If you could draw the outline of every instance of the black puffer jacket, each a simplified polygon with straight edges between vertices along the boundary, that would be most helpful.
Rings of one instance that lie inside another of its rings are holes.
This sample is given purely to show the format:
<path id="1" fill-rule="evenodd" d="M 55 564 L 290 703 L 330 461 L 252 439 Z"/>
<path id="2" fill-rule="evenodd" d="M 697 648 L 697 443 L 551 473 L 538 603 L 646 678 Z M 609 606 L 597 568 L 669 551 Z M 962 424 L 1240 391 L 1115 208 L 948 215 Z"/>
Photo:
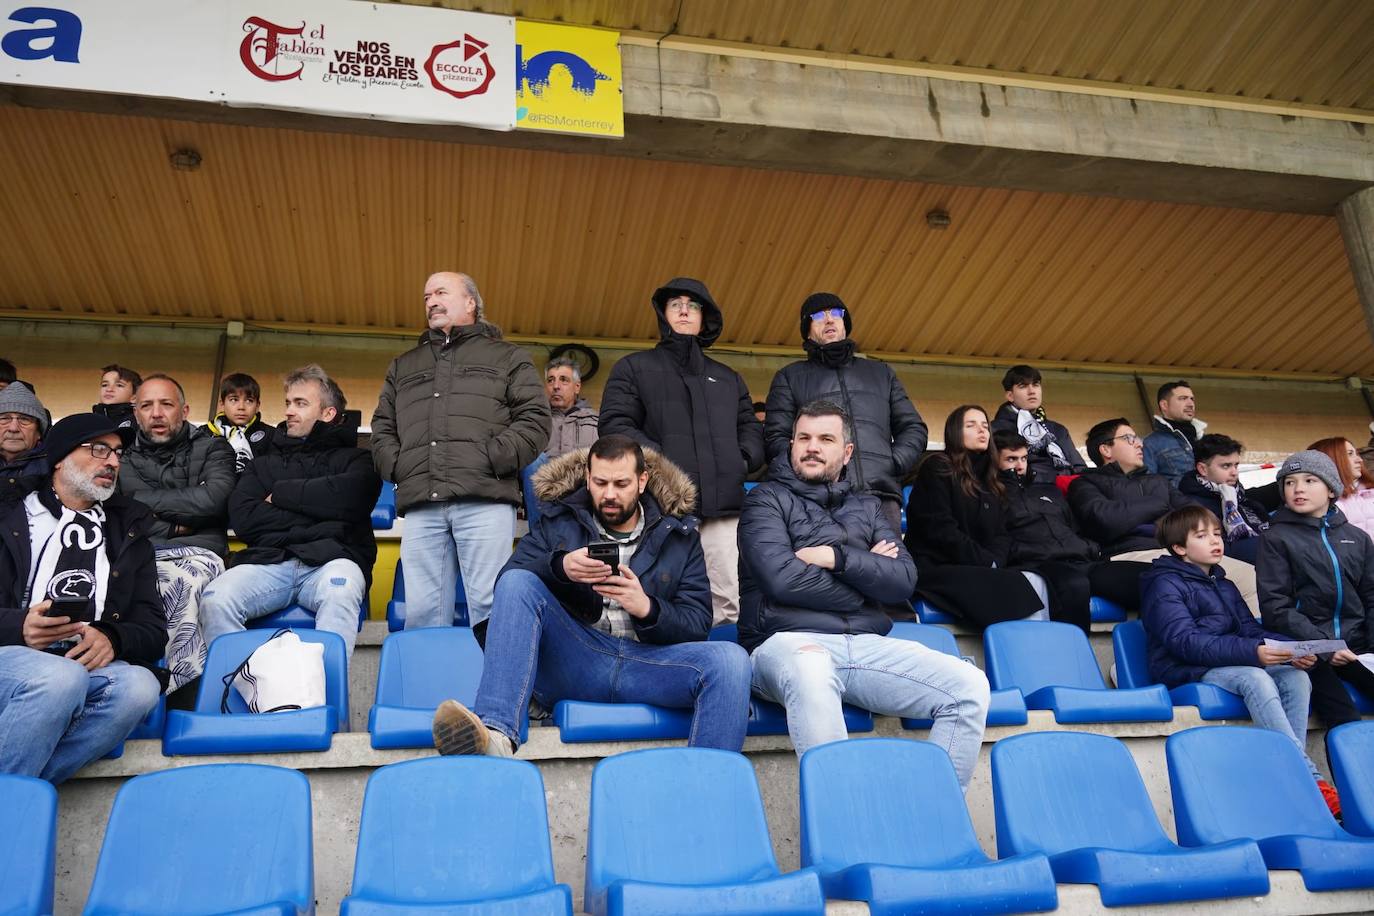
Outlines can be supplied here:
<path id="1" fill-rule="evenodd" d="M 235 455 L 232 446 L 207 430 L 186 422 L 169 443 L 154 444 L 140 431 L 124 456 L 118 480 L 120 492 L 145 504 L 153 511 L 154 519 L 150 534 L 155 545 L 193 546 L 210 550 L 222 556 L 227 553 L 227 505 L 236 480 Z M 190 534 L 175 537 L 172 530 L 178 525 L 190 528 Z"/>
<path id="2" fill-rule="evenodd" d="M 396 483 L 397 512 L 402 515 L 413 506 L 464 499 L 479 499 L 521 505 L 522 495 L 519 473 L 547 445 L 550 429 L 550 413 L 541 378 L 525 349 L 503 341 L 497 326 L 482 321 L 453 329 L 449 335 L 426 330 L 416 347 L 391 361 L 372 422 L 371 446 L 377 472 Z"/>
<path id="3" fill-rule="evenodd" d="M 149 668 L 166 686 L 168 672 L 156 666 L 166 651 L 167 628 L 159 592 L 154 547 L 147 534 L 154 521 L 148 509 L 139 502 L 117 494 L 104 501 L 106 551 L 111 565 L 101 619 L 92 625 L 109 638 L 117 660 Z M 27 593 L 32 558 L 26 507 L 22 501 L 11 504 L 0 517 L 0 646 L 23 646 L 22 625 L 29 605 L 36 603 Z"/>
<path id="4" fill-rule="evenodd" d="M 1101 546 L 1105 557 L 1140 550 L 1159 549 L 1155 534 L 1155 522 L 1169 511 L 1191 505 L 1192 501 L 1178 492 L 1165 477 L 1148 472 L 1143 466 L 1127 474 L 1114 462 L 1104 467 L 1088 469 L 1071 484 L 1068 491 L 1068 500 L 1082 532 Z"/>
<path id="5" fill-rule="evenodd" d="M 1071 435 L 1065 426 L 1048 418 L 1041 423 L 1047 429 L 1062 452 L 1069 466 L 1065 468 L 1057 467 L 1047 448 L 1039 450 L 1029 449 L 1029 466 L 1043 483 L 1053 484 L 1055 476 L 1077 474 L 1085 470 L 1087 465 L 1082 455 L 1074 445 Z M 1018 426 L 1019 411 L 1013 404 L 1004 401 L 995 414 L 990 424 L 991 431 L 1006 430 L 1019 433 Z"/>
<path id="6" fill-rule="evenodd" d="M 723 316 L 704 284 L 689 278 L 675 278 L 655 293 L 653 303 L 662 339 L 653 350 L 632 354 L 614 364 L 602 395 L 599 435 L 622 433 L 657 451 L 687 473 L 700 494 L 696 514 L 707 519 L 736 514 L 743 503 L 743 485 L 748 473 L 764 463 L 762 426 L 754 416 L 750 394 L 743 378 L 733 369 L 703 355 L 723 330 Z M 663 311 L 667 299 L 683 292 L 703 304 L 702 329 L 695 337 L 672 332 Z"/>
<path id="7" fill-rule="evenodd" d="M 768 395 L 765 434 L 770 459 L 788 452 L 797 410 L 812 400 L 825 399 L 840 404 L 851 417 L 855 428 L 856 448 L 846 475 L 856 489 L 870 491 L 886 499 L 901 500 L 902 481 L 920 459 L 928 442 L 928 428 L 890 367 L 881 361 L 855 357 L 855 341 L 847 339 L 822 346 L 809 339 L 803 341 L 809 359 L 787 365 L 775 375 Z"/>
<path id="8" fill-rule="evenodd" d="M 294 558 L 314 567 L 342 557 L 357 563 L 370 583 L 377 550 L 370 517 L 382 485 L 368 452 L 357 447 L 357 421 L 351 413 L 345 421 L 328 424 L 319 421 L 304 439 L 287 436 L 284 422 L 276 428 L 270 452 L 248 464 L 230 499 L 230 519 L 238 537 L 247 543 L 247 549 L 233 555 L 232 564 L 276 564 Z"/>
<path id="9" fill-rule="evenodd" d="M 1011 542 L 1009 557 L 1011 564 L 1029 566 L 1048 561 L 1087 562 L 1097 559 L 1101 553 L 1097 545 L 1080 534 L 1068 502 L 1054 483 L 1041 483 L 1036 476 L 1032 468 L 1022 477 L 1011 471 L 1002 471 L 999 476 L 1004 486 L 1004 520 Z"/>
<path id="10" fill-rule="evenodd" d="M 110 404 L 100 403 L 92 405 L 91 412 L 101 415 L 112 421 L 118 428 L 132 428 L 136 422 L 134 404 L 127 402 Z"/>
<path id="11" fill-rule="evenodd" d="M 1285 507 L 1278 510 L 1261 536 L 1257 566 L 1257 589 L 1264 628 L 1299 639 L 1345 639 L 1350 649 L 1358 654 L 1374 650 L 1374 635 L 1370 631 L 1368 614 L 1374 607 L 1374 543 L 1364 531 L 1349 523 L 1342 512 L 1333 506 L 1323 519 L 1300 515 Z"/>
<path id="12" fill-rule="evenodd" d="M 876 496 L 854 492 L 844 478 L 834 483 L 805 483 L 795 476 L 787 456 L 779 456 L 770 466 L 770 479 L 749 491 L 739 523 L 740 561 L 741 614 L 739 620 L 739 643 L 751 652 L 773 633 L 788 631 L 840 634 L 887 634 L 892 626 L 884 605 L 903 603 L 911 595 L 917 577 L 913 561 L 886 520 Z M 800 561 L 794 551 L 807 546 L 830 546 L 835 549 L 836 565 L 834 571 Z M 871 552 L 871 547 L 882 539 L 898 543 L 899 557 L 890 559 Z"/>

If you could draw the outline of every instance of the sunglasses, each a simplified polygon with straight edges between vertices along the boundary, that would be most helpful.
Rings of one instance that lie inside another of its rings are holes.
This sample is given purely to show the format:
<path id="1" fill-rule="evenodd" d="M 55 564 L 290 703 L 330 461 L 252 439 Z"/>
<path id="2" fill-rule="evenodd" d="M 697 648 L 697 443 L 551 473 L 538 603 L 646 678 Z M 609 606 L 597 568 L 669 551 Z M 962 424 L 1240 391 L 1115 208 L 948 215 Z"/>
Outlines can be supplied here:
<path id="1" fill-rule="evenodd" d="M 809 318 L 814 322 L 824 321 L 828 318 L 843 319 L 846 313 L 845 308 L 836 307 L 811 313 Z"/>

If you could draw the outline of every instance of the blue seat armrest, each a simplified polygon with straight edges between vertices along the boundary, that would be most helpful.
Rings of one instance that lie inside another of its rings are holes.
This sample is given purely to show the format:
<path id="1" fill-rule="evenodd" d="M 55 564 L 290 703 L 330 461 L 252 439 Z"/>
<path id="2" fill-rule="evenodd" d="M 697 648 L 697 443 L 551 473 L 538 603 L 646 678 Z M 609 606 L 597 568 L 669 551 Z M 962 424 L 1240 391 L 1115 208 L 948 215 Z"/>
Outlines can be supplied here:
<path id="1" fill-rule="evenodd" d="M 1265 895 L 1269 890 L 1269 876 L 1259 849 L 1252 840 L 1238 840 L 1213 846 L 1190 848 L 1171 847 L 1167 850 L 1142 852 L 1095 848 L 1079 849 L 1052 856 L 1050 862 L 1058 883 L 1098 884 L 1102 902 L 1108 906 L 1137 905 L 1232 897 Z"/>
<path id="2" fill-rule="evenodd" d="M 163 740 L 163 753 L 168 756 L 181 755 L 260 753 L 291 751 L 323 751 L 329 749 L 338 726 L 338 714 L 335 707 L 326 705 L 307 709 L 258 714 L 229 714 L 199 713 L 177 710 L 170 711 Z"/>
<path id="3" fill-rule="evenodd" d="M 1058 686 L 1048 686 L 1035 691 L 1025 697 L 1027 708 L 1053 710 L 1057 722 L 1066 723 L 1170 721 L 1173 717 L 1173 706 L 1167 690 L 1160 684 L 1143 688 L 1113 689 L 1092 689 Z"/>
<path id="4" fill-rule="evenodd" d="M 1174 706 L 1195 706 L 1203 720 L 1211 721 L 1232 719 L 1237 720 L 1250 720 L 1250 714 L 1242 698 L 1213 684 L 1195 682 L 1182 685 L 1169 691 Z"/>
<path id="5" fill-rule="evenodd" d="M 742 884 L 699 886 L 656 884 L 626 880 L 615 881 L 607 889 L 604 916 L 626 916 L 639 913 L 697 913 L 730 916 L 741 914 L 756 916 L 813 914 L 821 916 L 826 910 L 819 874 L 813 869 L 804 869 L 775 877 Z"/>

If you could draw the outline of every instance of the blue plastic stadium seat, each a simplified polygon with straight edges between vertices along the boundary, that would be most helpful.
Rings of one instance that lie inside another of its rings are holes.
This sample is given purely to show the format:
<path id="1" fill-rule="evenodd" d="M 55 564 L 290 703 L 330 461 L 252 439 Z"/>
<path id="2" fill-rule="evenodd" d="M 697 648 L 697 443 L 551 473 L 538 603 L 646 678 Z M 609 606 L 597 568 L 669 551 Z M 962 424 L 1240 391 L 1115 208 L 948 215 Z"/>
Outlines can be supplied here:
<path id="1" fill-rule="evenodd" d="M 49 782 L 26 776 L 0 774 L 0 810 L 4 811 L 4 829 L 0 831 L 0 914 L 49 914 L 53 912 L 56 832 L 57 828 L 57 793 Z"/>
<path id="2" fill-rule="evenodd" d="M 395 571 L 392 599 L 388 603 L 387 612 L 388 632 L 404 631 L 406 619 L 406 606 L 403 564 L 398 560 Z M 460 570 L 457 576 L 454 618 L 454 626 L 467 627 L 468 621 L 465 589 Z"/>
<path id="3" fill-rule="evenodd" d="M 86 907 L 86 916 L 138 913 L 148 916 L 209 913 L 306 914 L 314 912 L 312 833 L 310 786 L 304 774 L 287 768 L 246 764 L 223 764 L 179 768 L 138 776 L 123 785 L 115 798 Z"/>
<path id="4" fill-rule="evenodd" d="M 1339 793 L 1344 827 L 1348 831 L 1359 836 L 1374 837 L 1374 722 L 1349 722 L 1329 731 L 1326 740 L 1326 747 L 1334 783 Z"/>
<path id="5" fill-rule="evenodd" d="M 737 624 L 720 624 L 711 629 L 708 636 L 708 641 L 715 641 L 738 642 L 738 628 Z"/>
<path id="6" fill-rule="evenodd" d="M 823 914 L 825 905 L 819 876 L 813 868 L 783 875 L 779 873 L 753 768 L 743 755 L 698 747 L 634 751 L 603 759 L 595 767 L 592 780 L 587 853 L 584 908 L 594 916 L 640 913 L 781 914 Z"/>
<path id="7" fill-rule="evenodd" d="M 1148 666 L 1147 638 L 1142 622 L 1137 620 L 1119 624 L 1112 632 L 1117 687 L 1125 689 L 1150 687 L 1156 683 L 1150 675 Z M 1248 720 L 1251 716 L 1242 698 L 1215 685 L 1198 682 L 1192 682 L 1168 690 L 1173 706 L 1195 706 L 1202 720 Z"/>
<path id="8" fill-rule="evenodd" d="M 285 608 L 262 617 L 247 621 L 245 625 L 248 629 L 265 629 L 273 631 L 283 628 L 289 628 L 298 630 L 316 628 L 316 615 L 299 604 L 291 604 Z M 358 621 L 358 628 L 360 632 L 368 615 L 368 605 L 366 595 L 360 606 Z"/>
<path id="9" fill-rule="evenodd" d="M 210 645 L 194 711 L 169 710 L 163 742 L 164 755 L 180 755 L 328 750 L 335 732 L 349 730 L 347 662 L 343 640 L 335 633 L 313 630 L 295 631 L 302 641 L 325 644 L 326 706 L 256 715 L 249 712 L 236 688 L 229 691 L 229 714 L 221 713 L 222 680 L 274 634 L 264 630 L 247 630 L 220 636 Z"/>
<path id="10" fill-rule="evenodd" d="M 1092 622 L 1118 622 L 1127 620 L 1127 612 L 1123 607 L 1104 598 L 1093 596 L 1090 600 L 1090 618 Z M 935 607 L 927 602 L 919 600 L 912 603 L 912 607 L 921 622 L 928 624 L 957 625 L 961 622 L 958 617 Z"/>
<path id="11" fill-rule="evenodd" d="M 387 530 L 393 527 L 397 514 L 395 491 L 395 485 L 389 481 L 383 481 L 378 500 L 371 513 L 371 525 L 374 530 Z"/>
<path id="12" fill-rule="evenodd" d="M 1270 880 L 1258 847 L 1250 840 L 1238 840 L 1202 848 L 1181 848 L 1166 837 L 1129 750 L 1114 737 L 1072 732 L 1040 732 L 1000 739 L 990 751 L 998 856 L 1003 857 L 1040 852 L 1047 855 L 1058 883 L 1096 884 L 1106 907 L 1267 894 Z"/>
<path id="13" fill-rule="evenodd" d="M 534 492 L 533 479 L 534 474 L 548 462 L 549 456 L 545 453 L 541 452 L 531 463 L 522 468 L 520 475 L 524 507 L 528 525 L 532 529 L 538 522 L 540 515 L 539 501 Z"/>
<path id="14" fill-rule="evenodd" d="M 129 735 L 127 740 L 148 739 L 161 739 L 164 733 L 166 718 L 166 700 L 165 695 L 159 697 L 157 702 L 144 719 Z M 106 755 L 106 759 L 117 759 L 123 756 L 125 743 L 121 742 Z"/>
<path id="15" fill-rule="evenodd" d="M 372 747 L 379 749 L 390 748 L 433 747 L 432 720 L 436 708 L 444 699 L 454 699 L 470 707 L 474 703 L 483 668 L 483 653 L 469 628 L 437 627 L 417 629 L 391 634 L 382 645 L 376 691 L 376 701 L 369 714 L 369 728 Z"/>
<path id="16" fill-rule="evenodd" d="M 907 530 L 907 506 L 909 502 L 912 488 L 912 485 L 907 485 L 902 488 L 900 507 L 900 530 L 899 534 L 905 534 Z"/>
<path id="17" fill-rule="evenodd" d="M 931 649 L 962 659 L 954 635 L 948 630 L 940 626 L 902 621 L 893 622 L 889 636 L 919 642 Z M 1018 689 L 992 690 L 986 721 L 986 726 L 1001 726 L 1024 725 L 1029 720 L 1025 700 Z M 929 729 L 933 720 L 903 718 L 902 725 L 909 729 Z"/>
<path id="18" fill-rule="evenodd" d="M 1056 909 L 1057 903 L 1055 880 L 1045 855 L 1031 854 L 999 861 L 989 860 L 980 848 L 952 765 L 945 751 L 928 743 L 888 738 L 872 738 L 826 744 L 809 750 L 800 762 L 801 864 L 819 870 L 827 898 L 868 901 L 870 913 L 878 915 L 913 913 L 1025 912 Z"/>
<path id="19" fill-rule="evenodd" d="M 1177 833 L 1180 843 L 1189 846 L 1243 839 L 1256 842 L 1269 869 L 1298 869 L 1309 892 L 1374 887 L 1374 839 L 1354 836 L 1341 828 L 1329 811 L 1301 753 L 1291 740 L 1275 731 L 1253 727 L 1202 726 L 1174 734 L 1165 743 Z"/>
<path id="20" fill-rule="evenodd" d="M 542 778 L 537 768 L 528 762 L 480 757 L 423 758 L 385 766 L 370 775 L 364 798 L 351 895 L 342 902 L 341 916 L 365 916 L 432 911 L 450 915 L 519 914 L 523 916 L 571 916 L 573 898 L 569 886 L 555 883 Z"/>
<path id="21" fill-rule="evenodd" d="M 1374 713 L 1374 701 L 1360 692 L 1353 684 L 1343 681 L 1341 682 L 1356 708 L 1362 715 Z"/>
<path id="22" fill-rule="evenodd" d="M 1059 723 L 1169 721 L 1174 716 L 1171 700 L 1163 685 L 1132 689 L 1108 689 L 1084 632 L 1071 624 L 1046 621 L 1012 621 L 994 624 L 984 631 L 985 667 L 993 690 L 1020 688 L 1029 709 L 1050 709 Z"/>
<path id="23" fill-rule="evenodd" d="M 589 742 L 685 739 L 689 736 L 693 710 L 684 708 L 674 709 L 635 703 L 608 703 L 563 700 L 556 703 L 553 712 L 553 723 L 559 728 L 561 740 L 566 743 L 584 743 Z M 786 713 L 782 706 L 755 697 L 751 701 L 746 735 L 788 735 Z M 871 712 L 846 704 L 842 708 L 847 729 L 851 732 L 870 732 L 875 728 Z"/>
<path id="24" fill-rule="evenodd" d="M 750 736 L 777 735 L 788 735 L 786 711 L 781 705 L 755 697 L 751 701 L 746 734 Z M 864 733 L 873 731 L 874 725 L 872 712 L 846 703 L 842 705 L 842 711 L 847 731 L 851 733 Z"/>

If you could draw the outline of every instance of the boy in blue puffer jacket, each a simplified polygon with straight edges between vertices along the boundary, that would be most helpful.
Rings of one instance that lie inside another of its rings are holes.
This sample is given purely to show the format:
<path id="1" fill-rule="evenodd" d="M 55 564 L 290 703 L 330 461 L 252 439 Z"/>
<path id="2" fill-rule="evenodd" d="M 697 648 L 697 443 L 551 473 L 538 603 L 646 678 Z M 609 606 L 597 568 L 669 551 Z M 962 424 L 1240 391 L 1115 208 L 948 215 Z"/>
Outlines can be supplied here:
<path id="1" fill-rule="evenodd" d="M 1306 672 L 1316 661 L 1315 655 L 1295 658 L 1287 651 L 1266 647 L 1265 638 L 1288 640 L 1283 636 L 1266 631 L 1248 610 L 1236 586 L 1227 579 L 1219 564 L 1226 547 L 1219 518 L 1205 507 L 1191 506 L 1169 512 L 1157 523 L 1157 538 L 1170 556 L 1157 558 L 1142 578 L 1141 618 L 1146 632 L 1151 677 L 1170 688 L 1196 680 L 1216 686 L 1241 696 L 1255 725 L 1277 731 L 1292 740 L 1304 758 L 1333 814 L 1340 814 L 1335 788 L 1326 783 L 1306 752 L 1306 733 L 1312 685 Z"/>

